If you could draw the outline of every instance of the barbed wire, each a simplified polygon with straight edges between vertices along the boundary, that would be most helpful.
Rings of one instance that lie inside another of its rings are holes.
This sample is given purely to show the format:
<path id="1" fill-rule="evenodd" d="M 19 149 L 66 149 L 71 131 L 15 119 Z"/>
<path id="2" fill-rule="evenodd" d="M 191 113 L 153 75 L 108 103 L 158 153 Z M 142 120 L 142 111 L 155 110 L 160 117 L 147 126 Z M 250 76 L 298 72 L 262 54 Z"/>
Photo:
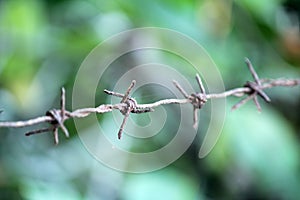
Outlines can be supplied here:
<path id="1" fill-rule="evenodd" d="M 26 136 L 47 132 L 52 132 L 54 136 L 54 143 L 59 144 L 58 129 L 60 128 L 67 138 L 70 134 L 64 124 L 65 121 L 72 118 L 81 118 L 86 117 L 93 113 L 101 114 L 115 110 L 119 110 L 124 116 L 118 132 L 118 138 L 121 139 L 123 130 L 130 113 L 142 114 L 141 113 L 153 112 L 155 107 L 168 104 L 191 104 L 193 107 L 193 127 L 196 129 L 198 125 L 198 110 L 202 108 L 209 99 L 220 98 L 224 98 L 231 96 L 242 97 L 246 95 L 246 97 L 233 106 L 232 111 L 237 109 L 249 101 L 253 100 L 258 110 L 261 111 L 261 107 L 258 101 L 258 97 L 262 98 L 265 102 L 269 103 L 272 101 L 264 91 L 264 89 L 267 89 L 280 86 L 285 87 L 290 87 L 300 85 L 300 79 L 260 79 L 254 69 L 249 59 L 245 59 L 246 64 L 250 71 L 254 81 L 247 81 L 243 87 L 233 89 L 220 93 L 215 93 L 207 94 L 204 86 L 199 75 L 196 73 L 196 78 L 200 91 L 189 95 L 181 86 L 178 82 L 174 80 L 173 83 L 183 96 L 185 99 L 165 99 L 146 104 L 139 104 L 133 97 L 129 96 L 131 91 L 137 82 L 134 79 L 124 94 L 107 90 L 103 90 L 106 94 L 121 98 L 120 103 L 114 104 L 103 104 L 93 108 L 83 108 L 75 110 L 71 112 L 65 109 L 65 88 L 61 89 L 60 109 L 52 109 L 46 112 L 45 116 L 36 117 L 36 118 L 23 121 L 0 122 L 0 128 L 7 128 L 11 127 L 15 128 L 31 126 L 42 123 L 48 123 L 50 126 L 46 128 L 42 128 L 25 133 Z M 2 111 L 0 110 L 0 115 Z"/>

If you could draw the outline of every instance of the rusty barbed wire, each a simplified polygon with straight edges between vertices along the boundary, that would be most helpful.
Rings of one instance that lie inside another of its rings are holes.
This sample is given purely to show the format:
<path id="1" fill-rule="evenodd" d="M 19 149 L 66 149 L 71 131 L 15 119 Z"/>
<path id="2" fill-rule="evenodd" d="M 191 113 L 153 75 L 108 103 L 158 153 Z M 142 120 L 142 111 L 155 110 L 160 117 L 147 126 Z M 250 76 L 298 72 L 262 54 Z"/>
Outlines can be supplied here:
<path id="1" fill-rule="evenodd" d="M 141 113 L 153 112 L 155 107 L 168 104 L 191 104 L 193 107 L 193 126 L 196 130 L 198 126 L 198 112 L 205 104 L 209 99 L 220 98 L 224 98 L 231 96 L 242 97 L 246 95 L 246 97 L 233 106 L 231 110 L 236 110 L 249 101 L 253 100 L 258 110 L 261 111 L 261 107 L 258 101 L 258 97 L 262 98 L 265 102 L 269 103 L 272 101 L 264 91 L 264 89 L 267 89 L 280 86 L 285 87 L 291 87 L 300 85 L 300 79 L 260 79 L 249 59 L 245 59 L 246 64 L 250 71 L 254 81 L 247 81 L 243 87 L 233 89 L 220 93 L 215 93 L 207 94 L 205 88 L 199 75 L 196 73 L 196 78 L 200 91 L 189 95 L 181 86 L 177 81 L 173 80 L 173 84 L 180 92 L 183 95 L 184 99 L 165 99 L 146 104 L 138 104 L 136 100 L 129 95 L 136 83 L 134 79 L 124 94 L 104 89 L 106 94 L 121 98 L 120 104 L 103 104 L 93 108 L 83 108 L 75 110 L 71 112 L 66 110 L 65 105 L 65 90 L 63 87 L 61 92 L 60 109 L 52 109 L 46 112 L 45 116 L 41 116 L 36 118 L 23 121 L 0 122 L 0 128 L 7 128 L 11 127 L 15 128 L 31 126 L 42 123 L 49 123 L 50 127 L 35 130 L 25 133 L 26 136 L 47 132 L 52 132 L 54 136 L 54 143 L 59 144 L 58 129 L 60 128 L 67 138 L 70 134 L 64 124 L 65 121 L 72 118 L 81 118 L 86 117 L 92 113 L 101 114 L 115 110 L 119 110 L 124 116 L 123 120 L 118 132 L 118 138 L 121 139 L 123 130 L 130 113 L 142 114 Z M 4 111 L 0 110 L 0 114 Z"/>

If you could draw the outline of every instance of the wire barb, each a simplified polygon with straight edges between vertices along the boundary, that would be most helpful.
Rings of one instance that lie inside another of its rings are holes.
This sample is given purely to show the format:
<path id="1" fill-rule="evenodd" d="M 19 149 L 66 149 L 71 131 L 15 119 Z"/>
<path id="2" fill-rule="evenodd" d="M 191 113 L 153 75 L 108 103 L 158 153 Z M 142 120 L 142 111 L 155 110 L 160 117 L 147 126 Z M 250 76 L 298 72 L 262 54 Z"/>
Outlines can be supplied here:
<path id="1" fill-rule="evenodd" d="M 181 86 L 177 81 L 173 80 L 173 83 L 175 86 L 181 93 L 184 97 L 188 99 L 189 97 L 189 95 L 187 93 Z"/>
<path id="2" fill-rule="evenodd" d="M 30 131 L 26 133 L 25 132 L 25 136 L 30 136 L 36 134 L 42 133 L 46 132 L 53 131 L 53 128 L 51 127 L 47 128 L 39 129 L 31 131 Z"/>
<path id="3" fill-rule="evenodd" d="M 201 93 L 206 94 L 204 86 L 200 77 L 199 74 L 196 74 L 196 79 L 200 89 Z"/>
<path id="4" fill-rule="evenodd" d="M 124 103 L 128 98 L 130 92 L 134 86 L 135 86 L 136 82 L 137 81 L 133 80 L 127 90 L 121 101 L 121 103 Z"/>
<path id="5" fill-rule="evenodd" d="M 255 81 L 258 85 L 261 85 L 258 75 L 254 69 L 254 68 L 250 60 L 246 57 L 245 60 L 245 62 L 249 69 Z"/>

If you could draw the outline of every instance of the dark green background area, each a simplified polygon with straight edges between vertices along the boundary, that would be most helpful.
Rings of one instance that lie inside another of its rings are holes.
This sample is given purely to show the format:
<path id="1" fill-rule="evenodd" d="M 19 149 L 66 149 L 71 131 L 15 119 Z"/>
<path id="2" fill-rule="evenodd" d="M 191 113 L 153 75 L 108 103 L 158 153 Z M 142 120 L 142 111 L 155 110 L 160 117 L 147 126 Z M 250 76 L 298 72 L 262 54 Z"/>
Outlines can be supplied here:
<path id="1" fill-rule="evenodd" d="M 51 108 L 59 106 L 59 91 L 63 85 L 67 92 L 67 108 L 71 110 L 72 89 L 77 71 L 84 59 L 95 46 L 111 36 L 126 30 L 142 27 L 157 27 L 168 28 L 187 35 L 203 46 L 216 64 L 222 75 L 226 89 L 242 86 L 251 76 L 244 63 L 244 57 L 249 57 L 261 77 L 274 78 L 300 78 L 300 15 L 299 2 L 295 0 L 201 0 L 158 1 L 144 0 L 110 1 L 98 0 L 76 1 L 2 0 L 0 4 L 0 110 L 5 110 L 0 115 L 0 121 L 27 119 L 42 115 Z M 234 97 L 227 98 L 227 114 L 222 134 L 213 151 L 204 159 L 198 159 L 198 153 L 209 118 L 208 109 L 204 109 L 200 118 L 202 124 L 197 137 L 186 153 L 171 165 L 161 170 L 144 174 L 128 174 L 115 171 L 94 160 L 81 143 L 71 120 L 66 123 L 72 138 L 66 139 L 60 133 L 60 144 L 54 147 L 52 134 L 43 134 L 25 138 L 24 133 L 32 128 L 12 129 L 0 129 L 0 199 L 87 199 L 132 200 L 165 199 L 179 200 L 202 199 L 297 199 L 300 195 L 300 114 L 300 88 L 276 88 L 265 91 L 272 100 L 272 104 L 261 103 L 263 111 L 258 113 L 252 101 L 235 112 L 230 112 L 230 107 L 239 100 Z M 132 146 L 132 151 L 143 152 L 161 147 L 173 137 L 174 127 L 178 126 L 177 119 L 168 118 L 168 122 L 156 140 L 142 141 Z M 164 90 L 149 86 L 141 89 L 136 94 L 140 103 L 153 102 L 165 96 L 159 94 Z M 134 58 L 126 57 L 116 61 L 116 65 L 132 66 Z M 99 92 L 96 96 L 96 103 L 108 103 L 108 98 Z M 142 124 L 149 122 L 147 116 L 140 117 L 134 116 L 133 119 Z M 114 83 L 104 80 L 103 88 L 112 88 Z M 122 71 L 112 70 L 107 73 L 120 77 Z M 111 117 L 100 115 L 98 120 L 108 122 Z M 165 108 L 171 116 L 177 111 L 171 107 Z M 191 84 L 196 88 L 196 84 L 191 76 Z M 166 54 L 171 63 L 174 59 Z M 187 70 L 187 74 L 195 73 Z"/>

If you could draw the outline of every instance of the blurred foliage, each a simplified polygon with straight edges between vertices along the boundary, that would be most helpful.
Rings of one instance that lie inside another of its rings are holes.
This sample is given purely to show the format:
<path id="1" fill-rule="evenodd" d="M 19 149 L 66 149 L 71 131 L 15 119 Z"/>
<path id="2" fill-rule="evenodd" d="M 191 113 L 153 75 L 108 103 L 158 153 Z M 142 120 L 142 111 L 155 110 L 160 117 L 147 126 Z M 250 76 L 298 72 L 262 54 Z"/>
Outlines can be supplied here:
<path id="1" fill-rule="evenodd" d="M 300 9 L 298 0 L 242 0 L 238 1 L 224 0 L 202 0 L 158 1 L 136 0 L 121 1 L 89 0 L 43 0 L 1 0 L 0 6 L 0 110 L 5 110 L 0 116 L 0 120 L 25 119 L 40 115 L 46 110 L 59 105 L 59 88 L 65 85 L 67 92 L 67 108 L 71 107 L 72 88 L 77 70 L 88 53 L 98 44 L 114 34 L 133 28 L 149 26 L 169 28 L 188 35 L 202 45 L 217 64 L 224 80 L 226 88 L 238 87 L 251 77 L 243 63 L 245 55 L 251 59 L 261 77 L 300 77 Z M 228 113 L 223 132 L 218 143 L 210 154 L 204 159 L 199 160 L 198 151 L 203 137 L 200 130 L 193 144 L 186 153 L 170 166 L 155 172 L 144 174 L 126 174 L 109 169 L 95 160 L 85 149 L 79 140 L 72 122 L 66 123 L 72 134 L 71 140 L 62 139 L 60 146 L 53 146 L 51 134 L 46 134 L 25 138 L 23 134 L 27 129 L 1 129 L 0 152 L 0 199 L 122 199 L 126 200 L 167 199 L 298 199 L 300 184 L 299 138 L 300 130 L 300 95 L 299 88 L 282 88 L 267 91 L 272 99 L 272 104 L 263 106 L 263 112 L 259 115 L 251 103 L 237 111 Z M 156 141 L 142 142 L 130 147 L 134 151 L 148 151 L 163 145 L 171 138 L 172 127 L 177 126 L 177 120 L 168 120 L 167 127 Z M 149 92 L 137 91 L 138 100 L 151 102 L 162 95 L 159 89 L 145 88 L 143 89 L 156 92 L 154 96 L 145 96 Z M 133 66 L 134 61 L 120 59 L 115 65 Z M 204 109 L 201 116 L 201 124 L 205 127 L 209 120 Z M 230 98 L 227 104 L 228 108 L 237 101 Z M 119 78 L 122 71 L 109 72 Z M 104 102 L 107 98 L 99 95 L 98 103 Z M 110 116 L 99 116 L 99 120 L 109 120 Z M 114 87 L 109 82 L 105 82 L 104 88 Z M 181 70 L 188 74 L 194 74 L 182 67 Z M 148 123 L 146 118 L 137 123 Z M 116 133 L 117 128 L 113 127 L 110 132 Z"/>

